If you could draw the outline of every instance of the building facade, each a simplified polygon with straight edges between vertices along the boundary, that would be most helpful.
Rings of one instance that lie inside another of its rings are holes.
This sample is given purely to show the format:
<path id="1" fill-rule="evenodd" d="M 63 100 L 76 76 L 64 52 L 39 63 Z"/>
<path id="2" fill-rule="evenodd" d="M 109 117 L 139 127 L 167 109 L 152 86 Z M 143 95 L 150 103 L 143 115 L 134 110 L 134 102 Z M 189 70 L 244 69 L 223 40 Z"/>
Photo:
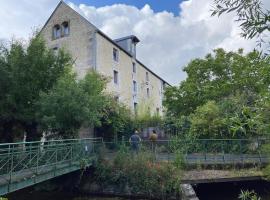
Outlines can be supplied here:
<path id="1" fill-rule="evenodd" d="M 110 38 L 65 3 L 61 1 L 56 8 L 42 29 L 41 33 L 45 40 L 48 47 L 56 51 L 61 47 L 70 53 L 75 62 L 74 67 L 77 74 L 78 78 L 84 77 L 89 71 L 94 69 L 101 74 L 111 78 L 107 86 L 106 91 L 115 97 L 116 100 L 122 102 L 135 112 L 140 109 L 146 109 L 152 114 L 163 115 L 163 108 L 162 103 L 164 88 L 169 84 L 140 62 L 136 57 L 136 45 L 140 40 L 134 35 L 114 40 Z"/>

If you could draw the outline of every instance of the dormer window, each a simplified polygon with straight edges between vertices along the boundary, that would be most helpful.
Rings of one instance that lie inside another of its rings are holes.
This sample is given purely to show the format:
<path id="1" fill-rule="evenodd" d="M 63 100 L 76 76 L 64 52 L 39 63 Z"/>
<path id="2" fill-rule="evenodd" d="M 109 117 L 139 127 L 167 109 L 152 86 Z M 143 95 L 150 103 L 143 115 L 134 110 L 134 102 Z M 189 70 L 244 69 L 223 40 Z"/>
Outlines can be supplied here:
<path id="1" fill-rule="evenodd" d="M 62 23 L 62 32 L 63 36 L 68 36 L 70 32 L 70 30 L 69 23 L 66 21 Z"/>
<path id="2" fill-rule="evenodd" d="M 53 39 L 57 39 L 61 37 L 61 29 L 60 25 L 56 24 L 53 28 Z"/>

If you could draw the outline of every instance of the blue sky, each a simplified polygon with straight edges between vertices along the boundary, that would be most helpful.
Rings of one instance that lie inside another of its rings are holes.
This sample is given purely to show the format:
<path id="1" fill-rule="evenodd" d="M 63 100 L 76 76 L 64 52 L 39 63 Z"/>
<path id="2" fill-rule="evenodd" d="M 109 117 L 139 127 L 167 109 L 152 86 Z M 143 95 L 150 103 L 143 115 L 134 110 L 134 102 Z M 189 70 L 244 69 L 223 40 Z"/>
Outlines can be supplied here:
<path id="1" fill-rule="evenodd" d="M 137 46 L 137 58 L 148 67 L 167 81 L 172 84 L 177 84 L 186 78 L 186 74 L 181 70 L 193 59 L 204 56 L 216 48 L 221 47 L 227 50 L 236 50 L 243 47 L 247 52 L 252 50 L 256 45 L 256 41 L 252 40 L 245 40 L 239 35 L 240 29 L 233 19 L 233 15 L 226 15 L 219 18 L 211 16 L 210 10 L 214 0 L 63 0 L 75 9 L 106 34 L 113 39 L 129 35 L 136 35 L 140 40 Z M 21 39 L 26 39 L 30 37 L 35 29 L 43 26 L 60 0 L 24 0 L 20 1 L 16 0 L 0 0 L 1 4 L 0 9 L 1 26 L 0 27 L 0 41 L 7 41 L 14 37 Z M 270 9 L 270 0 L 262 0 L 266 6 L 265 8 Z M 166 11 L 174 14 L 170 14 L 160 11 Z M 181 5 L 181 15 L 179 15 Z"/>
<path id="2" fill-rule="evenodd" d="M 135 7 L 142 8 L 145 4 L 149 4 L 154 11 L 157 12 L 163 11 L 165 10 L 169 12 L 173 12 L 175 16 L 179 15 L 179 3 L 185 0 L 71 0 L 72 2 L 77 4 L 84 3 L 84 4 L 93 6 L 98 7 L 120 3 L 130 5 L 137 6 Z"/>

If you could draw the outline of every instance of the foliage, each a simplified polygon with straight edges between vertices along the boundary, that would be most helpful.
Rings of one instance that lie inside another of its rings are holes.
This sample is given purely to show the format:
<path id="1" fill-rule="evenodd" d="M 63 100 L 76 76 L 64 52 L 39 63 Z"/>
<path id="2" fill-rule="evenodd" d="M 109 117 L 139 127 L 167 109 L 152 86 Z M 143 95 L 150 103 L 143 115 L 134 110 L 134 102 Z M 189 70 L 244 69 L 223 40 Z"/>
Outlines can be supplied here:
<path id="1" fill-rule="evenodd" d="M 55 133 L 64 138 L 76 137 L 77 132 L 82 126 L 91 127 L 101 124 L 100 119 L 102 116 L 102 111 L 104 108 L 105 96 L 102 94 L 105 87 L 106 81 L 102 76 L 93 71 L 87 74 L 84 79 L 77 81 L 74 73 L 68 71 L 64 76 L 60 78 L 56 84 L 49 92 L 41 94 L 41 98 L 37 106 L 40 111 L 38 116 L 42 126 L 42 130 L 46 132 Z"/>
<path id="2" fill-rule="evenodd" d="M 134 128 L 133 120 L 133 116 L 130 110 L 122 103 L 115 101 L 112 97 L 108 96 L 106 99 L 106 102 L 102 111 L 103 112 L 103 116 L 101 118 L 101 126 L 96 128 L 96 132 L 99 134 L 97 135 L 102 137 L 106 140 L 110 140 L 118 138 L 121 138 L 122 136 L 127 137 L 131 134 Z"/>
<path id="3" fill-rule="evenodd" d="M 254 191 L 250 191 L 246 190 L 246 191 L 241 190 L 241 193 L 240 193 L 238 198 L 241 200 L 261 200 L 261 198 L 257 196 L 257 195 Z"/>
<path id="4" fill-rule="evenodd" d="M 163 119 L 162 118 L 159 114 L 160 113 L 152 113 L 150 112 L 150 108 L 152 104 L 152 101 L 150 100 L 148 101 L 146 101 L 140 104 L 138 107 L 137 113 L 135 115 L 134 121 L 135 127 L 140 128 L 154 127 L 158 126 L 162 123 Z"/>
<path id="5" fill-rule="evenodd" d="M 0 135 L 1 141 L 10 142 L 15 138 L 22 138 L 25 132 L 27 133 L 27 139 L 38 139 L 41 133 L 37 130 L 38 126 L 36 119 L 36 113 L 35 104 L 39 101 L 41 92 L 47 92 L 52 88 L 64 71 L 66 67 L 71 65 L 71 60 L 70 56 L 62 51 L 55 55 L 52 50 L 47 49 L 44 40 L 38 36 L 34 36 L 26 47 L 22 42 L 13 40 L 9 46 L 2 45 L 0 49 L 0 71 L 1 75 L 0 80 Z"/>
<path id="6" fill-rule="evenodd" d="M 179 187 L 181 174 L 181 170 L 173 165 L 169 163 L 157 163 L 153 162 L 152 154 L 146 153 L 148 152 L 140 153 L 136 156 L 132 156 L 128 150 L 124 146 L 122 148 L 115 158 L 113 163 L 107 162 L 108 161 L 99 162 L 95 173 L 96 179 L 100 184 L 107 185 L 116 185 L 117 187 L 124 188 L 128 187 L 133 194 L 138 194 L 138 193 L 146 195 L 150 197 L 160 197 L 165 198 L 179 191 Z"/>
<path id="7" fill-rule="evenodd" d="M 240 26 L 242 30 L 242 37 L 250 39 L 256 37 L 260 37 L 259 44 L 260 46 L 264 41 L 265 33 L 269 32 L 270 15 L 270 11 L 265 9 L 263 9 L 263 5 L 261 1 L 262 0 L 214 0 L 214 4 L 212 14 L 212 16 L 217 15 L 219 16 L 225 13 L 229 13 L 231 12 L 235 13 L 236 17 L 237 17 L 236 22 L 240 22 Z"/>
<path id="8" fill-rule="evenodd" d="M 269 95 L 268 88 L 270 83 L 269 74 L 269 57 L 264 57 L 255 51 L 243 56 L 241 49 L 237 53 L 231 52 L 226 53 L 223 49 L 216 49 L 214 55 L 209 54 L 203 59 L 196 59 L 190 62 L 184 70 L 188 73 L 187 79 L 181 83 L 179 87 L 167 88 L 165 95 L 166 98 L 164 103 L 167 108 L 168 114 L 166 117 L 167 126 L 178 130 L 173 133 L 191 135 L 187 137 L 196 138 L 236 138 L 249 137 L 267 134 L 270 129 Z"/>
<path id="9" fill-rule="evenodd" d="M 195 138 L 207 138 L 212 137 L 216 138 L 221 136 L 225 132 L 224 129 L 226 129 L 226 125 L 220 109 L 217 104 L 213 101 L 210 101 L 205 104 L 199 107 L 195 110 L 194 114 L 191 114 L 190 118 L 191 124 L 190 130 L 190 134 L 194 135 Z"/>
<path id="10" fill-rule="evenodd" d="M 219 101 L 223 98 L 235 94 L 239 92 L 244 93 L 254 93 L 256 94 L 265 91 L 267 91 L 269 83 L 269 67 L 270 57 L 262 57 L 260 53 L 255 51 L 243 56 L 242 49 L 235 53 L 236 52 L 230 52 L 226 53 L 223 49 L 216 49 L 213 54 L 209 54 L 203 59 L 196 59 L 191 61 L 184 69 L 188 76 L 186 80 L 182 82 L 179 87 L 174 87 L 168 88 L 165 92 L 165 100 L 164 104 L 170 114 L 178 116 L 184 115 L 188 115 L 196 110 L 197 107 L 202 105 L 211 100 Z"/>

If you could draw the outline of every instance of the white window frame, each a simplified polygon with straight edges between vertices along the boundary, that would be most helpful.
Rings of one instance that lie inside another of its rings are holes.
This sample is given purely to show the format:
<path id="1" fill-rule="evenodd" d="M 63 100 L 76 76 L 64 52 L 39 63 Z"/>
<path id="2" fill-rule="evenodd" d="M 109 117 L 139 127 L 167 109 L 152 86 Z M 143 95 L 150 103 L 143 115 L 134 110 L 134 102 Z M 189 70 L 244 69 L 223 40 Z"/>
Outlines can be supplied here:
<path id="1" fill-rule="evenodd" d="M 57 39 L 61 38 L 61 26 L 59 24 L 55 24 L 53 27 L 53 31 L 52 29 L 53 34 L 53 38 L 54 40 Z"/>
<path id="2" fill-rule="evenodd" d="M 69 36 L 70 32 L 70 23 L 68 21 L 64 21 L 62 24 L 62 33 L 63 37 Z"/>

